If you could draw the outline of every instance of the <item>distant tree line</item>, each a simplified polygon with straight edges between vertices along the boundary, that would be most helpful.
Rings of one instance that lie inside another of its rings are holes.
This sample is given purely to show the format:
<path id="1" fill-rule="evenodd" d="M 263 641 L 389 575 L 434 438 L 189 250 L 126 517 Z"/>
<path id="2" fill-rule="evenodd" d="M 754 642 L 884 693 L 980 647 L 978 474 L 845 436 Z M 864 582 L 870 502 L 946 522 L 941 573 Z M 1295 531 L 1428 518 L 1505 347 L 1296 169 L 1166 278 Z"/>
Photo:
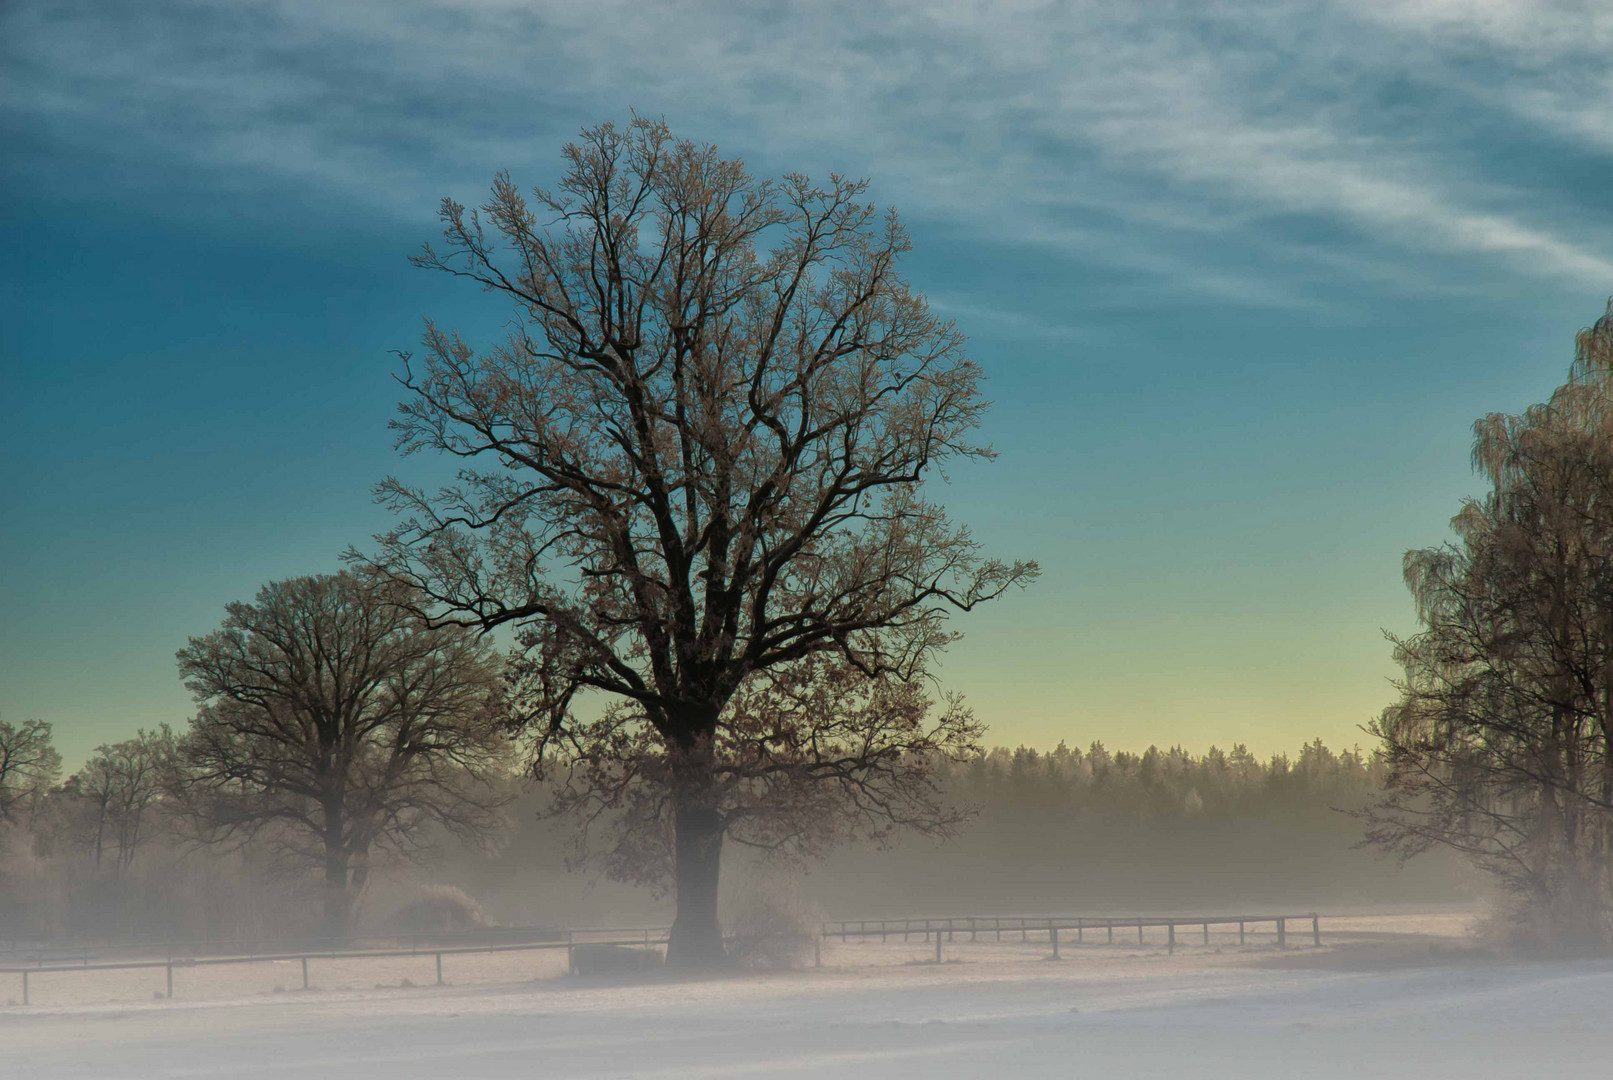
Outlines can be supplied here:
<path id="1" fill-rule="evenodd" d="M 1452 897 L 1451 877 L 1432 872 L 1408 883 L 1356 848 L 1360 829 L 1339 811 L 1358 810 L 1379 797 L 1388 766 L 1384 756 L 1355 749 L 1336 752 L 1317 739 L 1293 753 L 1258 757 L 1241 744 L 1196 755 L 1177 747 L 1111 751 L 1103 745 L 983 749 L 956 761 L 938 755 L 925 769 L 933 799 L 961 818 L 947 844 L 934 848 L 914 833 L 867 834 L 803 880 L 839 912 L 922 912 L 947 904 L 984 909 L 1140 907 L 1234 902 L 1240 888 L 1299 903 Z M 302 827 L 271 839 L 275 816 L 288 794 L 223 811 L 207 796 L 175 787 L 195 765 L 184 736 L 162 729 L 102 747 L 71 777 L 35 772 L 25 810 L 12 781 L 10 857 L 0 839 L 0 938 L 47 930 L 66 936 L 219 935 L 325 932 L 330 924 L 305 902 L 267 910 L 261 893 L 331 897 L 320 831 Z M 516 760 L 507 761 L 502 781 L 482 775 L 488 797 L 477 813 L 502 812 L 512 830 L 485 856 L 481 844 L 427 844 L 453 835 L 427 821 L 406 836 L 423 878 L 463 884 L 479 898 L 505 897 L 512 919 L 552 923 L 557 914 L 510 896 L 566 873 L 558 852 L 573 852 L 574 824 L 555 814 L 560 781 L 521 784 Z M 805 844 L 779 852 L 764 844 L 749 849 L 803 858 L 829 854 L 827 846 Z M 335 903 L 345 919 L 364 886 L 349 877 Z M 623 857 L 614 833 L 599 853 L 605 867 Z M 49 747 L 49 726 L 36 724 L 32 746 Z M 16 744 L 15 731 L 0 724 L 0 738 Z"/>
<path id="2" fill-rule="evenodd" d="M 1408 869 L 1361 846 L 1362 827 L 1348 815 L 1378 799 L 1387 764 L 1375 751 L 1334 750 L 1315 739 L 1291 753 L 1255 754 L 1243 745 L 1192 754 L 1179 746 L 1110 751 L 1107 746 L 996 749 L 948 768 L 941 784 L 948 800 L 973 811 L 969 824 L 944 846 L 906 837 L 891 851 L 863 850 L 803 879 L 830 910 L 924 912 L 944 903 L 952 914 L 987 911 L 1131 912 L 1289 906 L 1302 910 L 1350 905 L 1464 903 L 1472 899 L 1470 879 L 1448 860 L 1434 858 Z M 868 882 L 859 897 L 847 885 L 860 880 Z"/>
<path id="3" fill-rule="evenodd" d="M 1000 747 L 948 769 L 948 789 L 962 800 L 979 805 L 1005 804 L 1152 817 L 1242 816 L 1252 813 L 1273 814 L 1295 809 L 1355 809 L 1375 793 L 1386 771 L 1382 757 L 1356 748 L 1335 753 L 1318 738 L 1304 745 L 1294 758 L 1279 752 L 1261 760 L 1240 743 L 1226 751 L 1214 746 L 1198 757 L 1176 745 L 1164 750 L 1152 745 L 1142 752 L 1110 751 L 1100 742 L 1094 742 L 1084 751 L 1061 744 L 1047 753 L 1023 746 L 1010 750 Z"/>
<path id="4" fill-rule="evenodd" d="M 1362 825 L 1347 814 L 1379 799 L 1387 765 L 1373 749 L 1335 750 L 1316 740 L 1289 752 L 1257 755 L 1244 746 L 1193 754 L 1177 746 L 1111 751 L 1106 745 L 996 748 L 929 764 L 935 800 L 966 817 L 945 839 L 907 828 L 853 839 L 826 851 L 736 849 L 723 890 L 736 903 L 754 888 L 778 889 L 784 880 L 807 909 L 838 917 L 1025 912 L 1133 913 L 1164 910 L 1231 910 L 1288 905 L 1299 911 L 1348 905 L 1468 905 L 1480 883 L 1456 859 L 1432 854 L 1408 866 L 1362 845 Z M 543 814 L 552 796 L 546 785 L 533 785 L 511 805 L 512 830 L 491 859 L 448 858 L 437 870 L 505 919 L 542 922 L 561 911 L 626 920 L 666 918 L 637 890 L 566 872 L 580 854 L 569 826 Z M 606 864 L 618 854 L 608 838 L 597 853 Z"/>
<path id="5" fill-rule="evenodd" d="M 1335 750 L 1314 739 L 1291 753 L 1255 754 L 1243 745 L 1192 754 L 1179 746 L 1110 751 L 1106 745 L 997 748 L 945 767 L 938 778 L 946 801 L 971 811 L 970 821 L 944 844 L 906 833 L 885 849 L 860 844 L 842 849 L 802 875 L 798 887 L 824 911 L 853 916 L 1059 912 L 1128 914 L 1163 911 L 1232 911 L 1287 906 L 1299 911 L 1378 905 L 1464 906 L 1475 901 L 1477 880 L 1455 859 L 1433 855 L 1408 866 L 1363 846 L 1361 824 L 1350 816 L 1380 798 L 1388 764 L 1376 750 Z M 758 876 L 777 872 L 758 865 Z"/>

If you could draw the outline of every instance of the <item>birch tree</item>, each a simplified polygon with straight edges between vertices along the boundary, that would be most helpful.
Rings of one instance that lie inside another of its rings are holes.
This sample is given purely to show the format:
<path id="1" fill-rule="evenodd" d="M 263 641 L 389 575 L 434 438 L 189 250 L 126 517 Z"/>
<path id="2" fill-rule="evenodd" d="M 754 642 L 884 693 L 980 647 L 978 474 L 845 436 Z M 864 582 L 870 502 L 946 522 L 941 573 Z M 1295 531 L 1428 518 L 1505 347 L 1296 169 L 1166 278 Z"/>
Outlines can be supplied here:
<path id="1" fill-rule="evenodd" d="M 1384 744 L 1390 770 L 1386 798 L 1369 814 L 1370 838 L 1409 856 L 1437 845 L 1456 849 L 1492 875 L 1519 900 L 1519 915 L 1548 939 L 1613 939 L 1613 312 L 1581 334 L 1570 378 L 1548 401 L 1517 415 L 1492 414 L 1476 424 L 1473 459 L 1492 487 L 1484 497 L 1468 501 L 1453 521 L 1455 543 L 1407 553 L 1404 570 L 1423 630 L 1394 642 L 1404 672 L 1400 698 L 1371 728 Z"/>

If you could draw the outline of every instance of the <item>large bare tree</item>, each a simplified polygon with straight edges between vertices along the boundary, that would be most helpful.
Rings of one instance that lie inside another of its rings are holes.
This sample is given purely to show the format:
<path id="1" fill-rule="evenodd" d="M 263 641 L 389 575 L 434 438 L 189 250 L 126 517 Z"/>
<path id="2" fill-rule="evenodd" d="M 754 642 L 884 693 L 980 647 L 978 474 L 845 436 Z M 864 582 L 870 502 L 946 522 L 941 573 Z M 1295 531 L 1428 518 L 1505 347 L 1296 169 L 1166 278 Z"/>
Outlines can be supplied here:
<path id="1" fill-rule="evenodd" d="M 603 123 L 564 148 L 566 170 L 557 190 L 525 194 L 503 173 L 478 211 L 444 200 L 444 247 L 427 247 L 415 263 L 466 278 L 512 303 L 510 334 L 482 350 L 428 321 L 423 356 L 405 358 L 399 448 L 442 452 L 463 463 L 456 482 L 434 494 L 390 479 L 380 490 L 402 519 L 381 541 L 384 571 L 430 599 L 435 618 L 485 629 L 514 623 L 526 662 L 524 717 L 539 733 L 539 760 L 572 730 L 578 693 L 595 691 L 627 703 L 665 749 L 675 850 L 677 905 L 668 961 L 691 966 L 723 961 L 716 906 L 724 821 L 719 792 L 719 721 L 735 695 L 754 675 L 827 654 L 866 679 L 909 680 L 953 637 L 947 613 L 971 608 L 1034 576 L 1035 564 L 992 561 L 922 488 L 950 460 L 990 457 L 970 436 L 987 406 L 961 336 L 898 273 L 909 240 L 895 216 L 866 202 L 866 182 L 834 177 L 822 187 L 797 174 L 761 181 L 711 146 L 673 139 L 665 124 L 636 118 L 626 129 Z"/>
<path id="2" fill-rule="evenodd" d="M 201 706 L 179 748 L 175 795 L 205 839 L 220 842 L 258 837 L 286 861 L 317 864 L 325 874 L 325 932 L 335 937 L 347 933 L 351 909 L 378 854 L 412 850 L 431 821 L 472 839 L 496 825 L 502 796 L 495 782 L 508 756 L 496 702 L 498 670 L 488 642 L 458 627 L 424 627 L 394 586 L 344 573 L 292 579 L 265 585 L 253 603 L 231 603 L 221 629 L 191 641 L 178 655 L 180 671 Z"/>

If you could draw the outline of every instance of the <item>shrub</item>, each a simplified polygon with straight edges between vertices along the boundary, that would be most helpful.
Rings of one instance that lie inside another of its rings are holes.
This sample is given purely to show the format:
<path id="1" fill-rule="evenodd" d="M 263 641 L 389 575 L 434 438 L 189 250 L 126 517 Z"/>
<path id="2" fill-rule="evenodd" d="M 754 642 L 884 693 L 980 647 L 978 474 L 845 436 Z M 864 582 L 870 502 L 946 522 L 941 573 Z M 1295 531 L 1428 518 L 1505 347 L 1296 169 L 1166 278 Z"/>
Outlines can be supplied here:
<path id="1" fill-rule="evenodd" d="M 823 913 L 799 897 L 794 890 L 776 883 L 762 883 L 746 891 L 737 902 L 733 911 L 730 958 L 740 966 L 781 970 L 806 966 L 812 959 L 819 944 Z"/>
<path id="2" fill-rule="evenodd" d="M 407 934 L 455 932 L 489 927 L 494 924 L 483 913 L 478 903 L 458 887 L 445 885 L 420 886 L 413 897 L 405 900 L 385 918 L 384 923 L 390 931 Z"/>

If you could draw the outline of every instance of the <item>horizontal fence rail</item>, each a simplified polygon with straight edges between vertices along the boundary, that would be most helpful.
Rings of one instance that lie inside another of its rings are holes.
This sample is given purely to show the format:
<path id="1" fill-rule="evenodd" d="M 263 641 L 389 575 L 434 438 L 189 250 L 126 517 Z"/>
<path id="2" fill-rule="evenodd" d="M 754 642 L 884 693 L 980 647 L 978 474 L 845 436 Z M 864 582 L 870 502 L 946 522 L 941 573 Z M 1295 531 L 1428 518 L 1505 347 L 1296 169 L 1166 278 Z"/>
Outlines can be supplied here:
<path id="1" fill-rule="evenodd" d="M 327 960 L 435 957 L 436 984 L 443 985 L 443 956 L 565 949 L 569 970 L 574 969 L 576 948 L 589 945 L 611 945 L 644 949 L 666 945 L 667 926 L 567 929 L 501 928 L 502 934 L 467 933 L 410 935 L 400 938 L 292 939 L 126 944 L 68 949 L 13 949 L 0 952 L 0 957 L 23 957 L 0 962 L 0 974 L 20 975 L 24 1006 L 31 1003 L 30 977 L 38 974 L 163 968 L 166 972 L 166 998 L 174 997 L 174 970 L 217 965 L 300 961 L 303 990 L 310 989 L 310 960 Z M 506 940 L 475 940 L 500 936 Z"/>
<path id="2" fill-rule="evenodd" d="M 1320 916 L 1315 911 L 1298 915 L 1243 915 L 1126 917 L 1104 916 L 970 916 L 916 919 L 836 920 L 826 923 L 820 937 L 846 941 L 878 937 L 883 943 L 899 933 L 904 942 L 916 935 L 935 944 L 936 963 L 942 961 L 942 940 L 955 941 L 961 933 L 972 943 L 987 935 L 1000 942 L 1005 934 L 1018 934 L 1022 941 L 1030 941 L 1030 934 L 1046 935 L 1054 958 L 1060 957 L 1061 936 L 1073 930 L 1078 944 L 1084 944 L 1086 932 L 1104 932 L 1106 944 L 1114 944 L 1117 929 L 1124 934 L 1135 930 L 1138 945 L 1146 944 L 1145 930 L 1165 928 L 1167 950 L 1175 953 L 1178 927 L 1200 928 L 1204 945 L 1209 945 L 1211 926 L 1238 926 L 1238 944 L 1246 944 L 1251 927 L 1262 928 L 1269 924 L 1279 948 L 1287 948 L 1288 924 L 1309 922 L 1313 947 L 1321 946 Z"/>
<path id="3" fill-rule="evenodd" d="M 31 1004 L 30 977 L 38 974 L 163 968 L 166 973 L 166 998 L 174 997 L 174 969 L 231 964 L 300 961 L 303 989 L 310 989 L 310 961 L 434 956 L 437 985 L 443 985 L 444 956 L 566 949 L 568 970 L 576 971 L 576 948 L 590 944 L 645 949 L 667 945 L 668 926 L 629 927 L 561 929 L 521 927 L 383 937 L 309 938 L 139 943 L 68 947 L 16 946 L 0 949 L 0 973 L 21 976 L 22 1004 Z M 1320 916 L 1313 912 L 1300 915 L 1142 916 L 960 916 L 933 918 L 834 920 L 824 923 L 817 934 L 816 963 L 820 964 L 823 940 L 877 939 L 886 943 L 899 934 L 905 943 L 916 937 L 934 944 L 935 963 L 943 962 L 942 941 L 1004 940 L 1005 934 L 1029 943 L 1033 934 L 1050 944 L 1052 957 L 1058 959 L 1064 934 L 1074 932 L 1076 944 L 1085 944 L 1087 933 L 1104 933 L 1104 944 L 1115 944 L 1117 931 L 1126 936 L 1135 931 L 1137 945 L 1146 944 L 1145 931 L 1165 929 L 1167 950 L 1175 953 L 1178 927 L 1198 928 L 1208 946 L 1211 927 L 1238 926 L 1238 943 L 1243 946 L 1252 930 L 1270 925 L 1278 948 L 1287 948 L 1288 924 L 1309 922 L 1313 946 L 1321 946 Z"/>
<path id="4" fill-rule="evenodd" d="M 469 930 L 336 937 L 306 936 L 287 938 L 169 941 L 63 946 L 44 944 L 0 944 L 0 972 L 21 966 L 83 966 L 115 960 L 180 960 L 219 957 L 255 959 L 261 956 L 275 959 L 306 953 L 312 955 L 406 948 L 411 952 L 432 953 L 439 945 L 446 948 L 475 945 L 554 944 L 573 939 L 580 941 L 648 934 L 666 934 L 666 926 L 634 926 L 597 928 L 499 927 Z"/>

